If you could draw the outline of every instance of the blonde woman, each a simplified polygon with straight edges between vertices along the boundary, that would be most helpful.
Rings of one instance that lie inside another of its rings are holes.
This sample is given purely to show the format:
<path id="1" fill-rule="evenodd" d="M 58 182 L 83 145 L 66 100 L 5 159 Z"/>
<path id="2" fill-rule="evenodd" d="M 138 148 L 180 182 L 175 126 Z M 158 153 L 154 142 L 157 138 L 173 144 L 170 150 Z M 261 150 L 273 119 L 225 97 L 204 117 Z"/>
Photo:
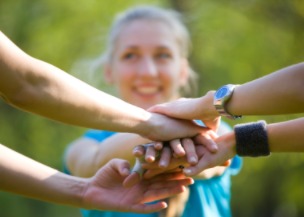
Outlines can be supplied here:
<path id="1" fill-rule="evenodd" d="M 150 6 L 143 6 L 129 9 L 117 17 L 112 26 L 108 40 L 108 47 L 102 58 L 103 62 L 105 80 L 116 88 L 118 96 L 123 100 L 129 103 L 145 109 L 157 104 L 175 100 L 182 97 L 191 95 L 191 88 L 195 82 L 195 73 L 191 69 L 188 62 L 189 38 L 188 31 L 180 20 L 178 14 L 173 11 Z M 201 216 L 231 216 L 229 205 L 230 199 L 230 175 L 240 168 L 240 162 L 235 160 L 232 167 L 216 167 L 200 174 L 196 178 L 195 188 L 189 188 L 189 195 L 169 200 L 169 207 L 168 212 L 147 214 L 142 215 L 131 213 L 103 212 L 88 210 L 82 210 L 83 216 L 96 216 L 100 217 L 107 216 L 115 217 L 124 216 Z M 66 168 L 69 173 L 78 176 L 86 177 L 91 175 L 99 168 L 113 158 L 120 158 L 128 160 L 132 164 L 135 160 L 131 150 L 137 145 L 149 142 L 150 141 L 136 134 L 119 133 L 104 131 L 89 130 L 85 135 L 69 145 L 65 155 Z M 182 156 L 181 142 L 178 138 L 169 142 L 175 153 Z M 222 125 L 219 131 L 227 131 L 227 126 Z"/>

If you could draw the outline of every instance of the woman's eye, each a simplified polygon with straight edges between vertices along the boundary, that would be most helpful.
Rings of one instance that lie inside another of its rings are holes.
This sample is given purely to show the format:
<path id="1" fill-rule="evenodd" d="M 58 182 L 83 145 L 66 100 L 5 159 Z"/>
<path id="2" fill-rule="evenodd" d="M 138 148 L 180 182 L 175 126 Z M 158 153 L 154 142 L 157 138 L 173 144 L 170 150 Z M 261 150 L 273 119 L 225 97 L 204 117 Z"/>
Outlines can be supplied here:
<path id="1" fill-rule="evenodd" d="M 134 59 L 136 56 L 136 54 L 132 53 L 127 53 L 123 55 L 123 59 Z"/>
<path id="2" fill-rule="evenodd" d="M 160 53 L 156 55 L 158 57 L 156 58 L 163 59 L 167 59 L 171 57 L 171 55 L 167 53 Z"/>

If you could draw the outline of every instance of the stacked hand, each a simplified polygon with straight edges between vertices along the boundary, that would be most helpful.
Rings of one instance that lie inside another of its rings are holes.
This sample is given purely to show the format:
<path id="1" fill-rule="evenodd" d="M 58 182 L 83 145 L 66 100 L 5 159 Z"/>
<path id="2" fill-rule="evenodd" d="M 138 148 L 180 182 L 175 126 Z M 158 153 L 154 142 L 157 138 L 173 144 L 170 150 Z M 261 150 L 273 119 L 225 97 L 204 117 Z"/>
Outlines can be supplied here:
<path id="1" fill-rule="evenodd" d="M 173 140 L 169 142 L 157 142 L 136 146 L 133 151 L 134 156 L 138 158 L 135 170 L 140 173 L 143 177 L 147 179 L 163 173 L 170 173 L 178 171 L 182 171 L 187 175 L 192 176 L 197 175 L 205 169 L 219 165 L 226 166 L 229 164 L 229 154 L 223 158 L 223 155 L 227 153 L 224 151 L 219 152 L 216 142 L 217 136 L 213 131 L 206 128 L 202 133 L 192 138 L 186 138 Z M 136 183 L 140 180 L 139 176 L 134 174 L 127 182 L 128 184 L 132 183 Z"/>
<path id="2" fill-rule="evenodd" d="M 83 194 L 83 207 L 90 209 L 111 210 L 125 212 L 130 212 L 145 213 L 156 212 L 164 208 L 168 205 L 163 201 L 151 204 L 145 204 L 148 202 L 166 198 L 184 191 L 186 186 L 193 183 L 193 180 L 184 176 L 181 172 L 176 173 L 172 173 L 154 177 L 150 179 L 145 179 L 141 180 L 137 183 L 131 184 L 126 187 L 121 184 L 130 177 L 129 166 L 128 161 L 117 159 L 113 159 L 98 171 L 95 176 L 87 180 L 87 186 L 85 191 Z"/>
<path id="3" fill-rule="evenodd" d="M 209 91 L 205 96 L 198 98 L 182 98 L 175 101 L 170 102 L 156 105 L 148 109 L 148 111 L 163 114 L 169 117 L 185 120 L 199 120 L 203 121 L 206 126 L 210 129 L 217 131 L 220 123 L 220 117 L 218 113 L 215 109 L 213 105 L 213 101 L 214 91 Z"/>

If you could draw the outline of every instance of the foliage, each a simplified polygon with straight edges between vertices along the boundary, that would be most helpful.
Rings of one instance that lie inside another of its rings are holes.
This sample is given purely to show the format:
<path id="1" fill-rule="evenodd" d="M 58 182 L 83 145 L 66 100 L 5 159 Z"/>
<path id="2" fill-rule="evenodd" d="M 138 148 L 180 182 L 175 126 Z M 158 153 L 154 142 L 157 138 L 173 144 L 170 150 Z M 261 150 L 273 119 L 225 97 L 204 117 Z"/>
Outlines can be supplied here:
<path id="1" fill-rule="evenodd" d="M 16 1 L 0 0 L 0 27 L 3 32 L 25 51 L 33 56 L 51 63 L 66 71 L 70 71 L 76 67 L 79 60 L 95 57 L 101 52 L 104 46 L 105 35 L 114 15 L 130 6 L 137 4 L 150 3 L 174 8 L 184 14 L 185 21 L 191 32 L 193 43 L 193 50 L 191 54 L 191 63 L 193 67 L 200 75 L 200 96 L 210 89 L 215 89 L 226 83 L 243 83 L 281 68 L 304 60 L 304 37 L 304 2 L 299 0 L 281 1 L 270 0 L 266 1 L 260 0 L 243 1 L 239 0 L 229 1 L 194 0 L 142 1 L 137 0 L 127 1 L 120 0 L 106 1 L 89 0 L 85 1 L 33 0 L 20 0 Z M 302 204 L 304 197 L 304 190 L 301 185 L 303 178 L 304 154 L 276 154 L 269 157 L 256 159 L 248 158 L 244 159 L 243 171 L 233 179 L 232 192 L 232 206 L 234 216 L 287 216 L 291 217 L 304 216 L 304 208 Z M 26 113 L 17 110 L 0 101 L 0 142 L 22 153 L 57 169 L 61 169 L 63 152 L 67 144 L 80 135 L 85 129 L 65 125 Z M 2 216 L 10 217 L 21 216 L 35 216 L 39 212 L 46 216 L 80 216 L 77 209 L 37 201 L 1 192 L 0 200 Z M 297 115 L 265 117 L 244 117 L 243 122 L 265 119 L 269 122 L 281 121 L 301 116 Z M 81 79 L 89 82 L 85 69 L 79 68 L 82 72 Z M 102 89 L 108 91 L 106 86 L 98 86 Z M 232 126 L 236 122 L 228 121 Z"/>

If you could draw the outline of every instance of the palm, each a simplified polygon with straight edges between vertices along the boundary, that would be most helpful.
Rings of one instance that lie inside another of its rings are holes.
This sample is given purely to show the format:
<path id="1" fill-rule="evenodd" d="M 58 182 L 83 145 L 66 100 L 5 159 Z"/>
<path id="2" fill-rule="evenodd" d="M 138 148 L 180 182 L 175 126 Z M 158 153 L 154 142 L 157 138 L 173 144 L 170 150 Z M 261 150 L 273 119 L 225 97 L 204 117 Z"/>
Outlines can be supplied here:
<path id="1" fill-rule="evenodd" d="M 95 203 L 96 206 L 103 210 L 111 210 L 130 211 L 124 209 L 127 207 L 131 210 L 135 204 L 144 203 L 146 197 L 143 197 L 146 193 L 141 183 L 129 188 L 124 188 L 122 184 L 125 178 L 121 176 L 117 170 L 113 169 L 113 167 L 106 167 L 103 169 L 98 171 L 92 183 L 94 187 L 90 192 L 88 192 L 89 198 L 95 201 L 101 201 L 97 204 Z M 99 206 L 102 204 L 101 208 Z"/>
<path id="2" fill-rule="evenodd" d="M 83 197 L 84 207 L 89 209 L 110 210 L 124 212 L 130 212 L 145 213 L 156 212 L 166 207 L 165 202 L 160 202 L 152 204 L 145 204 L 148 202 L 166 198 L 184 191 L 184 186 L 191 184 L 193 180 L 185 177 L 182 173 L 176 174 L 169 174 L 165 176 L 161 176 L 148 180 L 142 180 L 138 183 L 128 188 L 123 187 L 123 182 L 128 174 L 129 170 L 124 170 L 129 167 L 127 161 L 115 159 L 107 163 L 103 168 L 99 170 L 93 178 L 91 178 Z"/>

